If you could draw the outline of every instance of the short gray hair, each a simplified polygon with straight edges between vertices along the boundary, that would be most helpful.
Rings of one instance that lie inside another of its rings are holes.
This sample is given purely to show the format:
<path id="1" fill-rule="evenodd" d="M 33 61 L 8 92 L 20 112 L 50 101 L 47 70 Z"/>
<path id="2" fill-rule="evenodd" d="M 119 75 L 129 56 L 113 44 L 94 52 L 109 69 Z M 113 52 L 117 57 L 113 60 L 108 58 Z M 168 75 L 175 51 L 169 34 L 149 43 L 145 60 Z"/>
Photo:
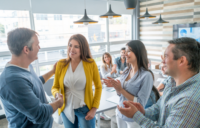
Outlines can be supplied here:
<path id="1" fill-rule="evenodd" d="M 16 29 L 15 29 L 9 32 L 8 34 L 7 41 L 8 47 L 11 53 L 17 56 L 19 56 L 21 53 L 25 45 L 26 46 L 30 49 L 28 50 L 32 50 L 32 45 L 33 41 L 32 38 L 34 35 L 38 35 L 37 32 L 36 32 L 33 30 L 26 28 L 18 28 Z"/>

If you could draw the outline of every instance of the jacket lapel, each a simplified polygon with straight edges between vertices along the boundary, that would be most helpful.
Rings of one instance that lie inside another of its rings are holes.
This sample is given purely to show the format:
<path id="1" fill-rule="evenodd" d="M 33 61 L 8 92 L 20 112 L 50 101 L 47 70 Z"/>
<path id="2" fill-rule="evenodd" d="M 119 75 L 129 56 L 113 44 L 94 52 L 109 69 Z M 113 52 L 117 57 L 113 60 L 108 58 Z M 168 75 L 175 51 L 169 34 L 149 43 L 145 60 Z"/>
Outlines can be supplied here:
<path id="1" fill-rule="evenodd" d="M 60 82 L 60 84 L 63 86 L 61 86 L 63 89 L 64 91 L 64 78 L 66 73 L 69 66 L 69 65 L 70 61 L 67 65 L 68 66 L 66 66 L 62 69 L 61 74 L 62 74 L 64 75 L 61 75 Z M 61 88 L 61 90 L 62 90 L 62 89 Z"/>
<path id="2" fill-rule="evenodd" d="M 89 76 L 88 77 L 89 73 L 89 69 L 87 65 L 87 62 L 83 61 L 82 60 L 83 65 L 86 78 L 86 86 L 87 84 L 87 83 Z"/>

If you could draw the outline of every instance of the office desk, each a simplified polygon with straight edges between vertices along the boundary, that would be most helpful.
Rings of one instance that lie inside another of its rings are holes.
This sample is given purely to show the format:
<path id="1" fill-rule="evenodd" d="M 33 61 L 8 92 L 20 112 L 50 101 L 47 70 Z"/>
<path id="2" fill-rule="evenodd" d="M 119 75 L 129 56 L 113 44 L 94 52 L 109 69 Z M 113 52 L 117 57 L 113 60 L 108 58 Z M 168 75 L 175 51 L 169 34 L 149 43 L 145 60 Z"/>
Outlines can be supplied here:
<path id="1" fill-rule="evenodd" d="M 96 114 L 98 115 L 98 120 L 97 118 L 98 122 L 98 125 L 97 123 L 98 128 L 100 128 L 100 113 L 105 111 L 113 109 L 117 107 L 117 104 L 112 102 L 107 101 L 107 99 L 113 96 L 117 95 L 116 92 L 116 91 L 111 92 L 106 90 L 109 88 L 105 87 L 102 89 L 101 101 L 100 99 L 100 105 L 98 109 L 97 110 Z"/>

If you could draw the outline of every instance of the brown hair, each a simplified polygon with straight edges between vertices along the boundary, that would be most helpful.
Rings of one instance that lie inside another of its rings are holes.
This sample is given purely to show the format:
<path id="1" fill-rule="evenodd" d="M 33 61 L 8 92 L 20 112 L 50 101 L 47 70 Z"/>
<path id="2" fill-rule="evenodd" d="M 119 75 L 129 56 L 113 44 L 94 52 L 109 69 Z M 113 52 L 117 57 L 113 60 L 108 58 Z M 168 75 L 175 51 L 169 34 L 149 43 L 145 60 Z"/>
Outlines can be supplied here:
<path id="1" fill-rule="evenodd" d="M 104 65 L 106 72 L 107 70 L 107 66 L 105 65 L 107 65 L 104 59 L 104 55 L 106 55 L 110 57 L 110 63 L 112 67 L 113 65 L 112 60 L 112 56 L 107 52 L 105 52 L 102 56 L 102 60 L 103 64 L 102 67 Z M 110 68 L 110 65 L 109 66 Z"/>
<path id="2" fill-rule="evenodd" d="M 74 34 L 76 35 L 72 35 L 69 40 L 68 43 L 68 48 L 71 40 L 76 40 L 79 44 L 80 48 L 81 56 L 80 55 L 81 60 L 91 63 L 93 61 L 89 60 L 91 58 L 92 60 L 92 57 L 89 46 L 87 39 L 82 35 L 80 34 Z M 64 62 L 65 64 L 64 66 L 68 65 L 68 64 L 71 60 L 71 58 L 69 56 L 69 50 L 67 50 L 67 57 Z"/>

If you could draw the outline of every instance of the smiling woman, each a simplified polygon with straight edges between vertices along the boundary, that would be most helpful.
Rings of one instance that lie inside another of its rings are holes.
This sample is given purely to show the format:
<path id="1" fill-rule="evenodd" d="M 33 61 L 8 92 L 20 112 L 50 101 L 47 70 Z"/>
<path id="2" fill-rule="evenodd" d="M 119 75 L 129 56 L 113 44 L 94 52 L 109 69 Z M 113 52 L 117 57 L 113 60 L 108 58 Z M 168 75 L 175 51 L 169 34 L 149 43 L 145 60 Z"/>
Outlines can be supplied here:
<path id="1" fill-rule="evenodd" d="M 153 85 L 153 74 L 148 69 L 148 64 L 147 53 L 146 49 L 144 45 L 141 41 L 137 40 L 134 40 L 129 42 L 126 45 L 126 51 L 125 53 L 126 61 L 128 65 L 121 76 L 120 75 L 120 80 L 121 81 L 112 79 L 113 78 L 104 79 L 104 83 L 109 87 L 114 87 L 120 97 L 119 105 L 120 107 L 124 107 L 124 106 L 123 102 L 128 100 L 129 101 L 139 102 L 143 107 L 145 106 L 149 98 Z M 139 128 L 140 126 L 130 118 L 129 118 L 125 116 L 117 109 L 116 111 L 116 115 L 118 128 Z"/>
<path id="2" fill-rule="evenodd" d="M 53 87 L 52 88 L 52 93 L 56 98 L 59 93 L 60 88 L 61 92 L 64 97 L 64 102 L 63 106 L 58 110 L 59 114 L 61 114 L 63 121 L 65 127 L 76 128 L 79 124 L 83 128 L 95 128 L 95 114 L 98 107 L 99 107 L 102 88 L 101 82 L 97 66 L 95 62 L 92 58 L 88 43 L 85 37 L 79 33 L 75 35 L 71 36 L 68 43 L 67 58 L 60 60 L 57 64 Z M 95 94 L 93 97 L 92 82 L 94 82 L 95 90 Z"/>

